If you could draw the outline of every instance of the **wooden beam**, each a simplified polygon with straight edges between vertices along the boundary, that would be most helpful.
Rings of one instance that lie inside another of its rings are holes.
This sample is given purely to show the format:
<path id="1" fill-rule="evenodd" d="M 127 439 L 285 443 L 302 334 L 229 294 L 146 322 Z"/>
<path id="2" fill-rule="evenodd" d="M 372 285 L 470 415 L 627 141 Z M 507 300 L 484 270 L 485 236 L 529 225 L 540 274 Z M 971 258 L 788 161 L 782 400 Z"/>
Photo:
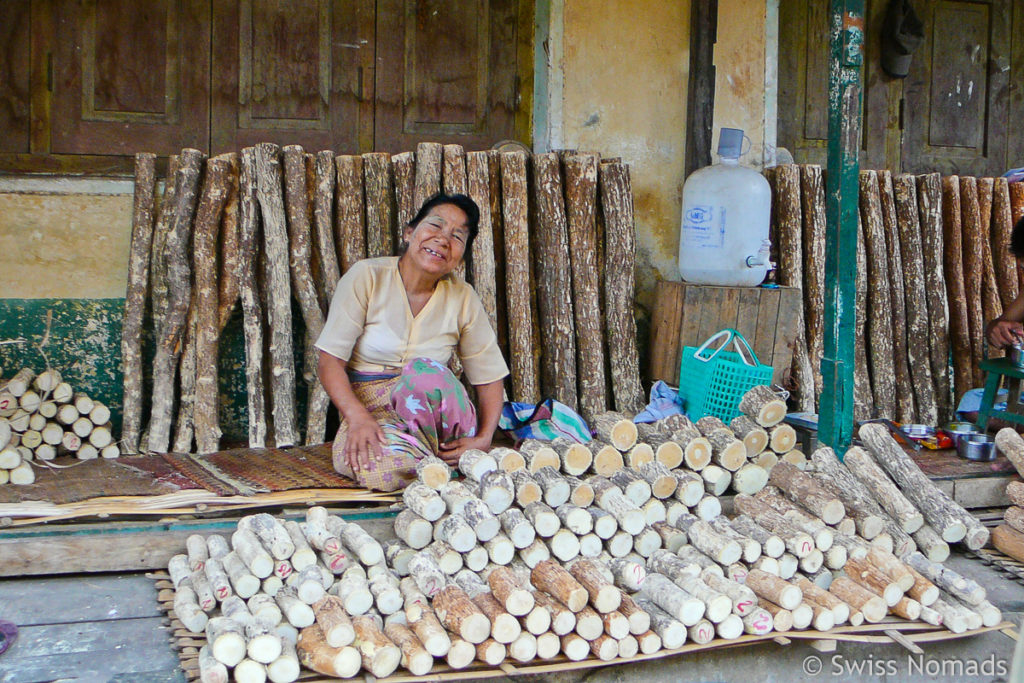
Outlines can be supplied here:
<path id="1" fill-rule="evenodd" d="M 689 69 L 687 113 L 688 130 L 685 157 L 685 177 L 698 169 L 711 164 L 711 149 L 715 94 L 714 47 L 717 37 L 718 0 L 695 0 L 691 5 L 690 28 L 690 65 Z"/>

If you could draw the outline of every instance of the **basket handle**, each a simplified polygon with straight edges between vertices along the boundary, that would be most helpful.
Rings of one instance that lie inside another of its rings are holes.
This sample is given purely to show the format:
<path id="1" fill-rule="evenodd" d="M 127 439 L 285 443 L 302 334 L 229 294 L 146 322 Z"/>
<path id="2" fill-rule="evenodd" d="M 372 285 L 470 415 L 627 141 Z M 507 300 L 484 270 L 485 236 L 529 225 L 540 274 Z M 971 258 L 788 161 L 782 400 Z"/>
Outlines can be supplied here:
<path id="1" fill-rule="evenodd" d="M 721 351 L 728 347 L 732 342 L 738 354 L 745 364 L 755 367 L 761 364 L 746 338 L 737 330 L 730 328 L 726 328 L 709 337 L 694 353 L 694 357 L 703 362 L 709 362 Z M 701 357 L 701 353 L 722 336 L 726 336 L 728 338 L 706 358 Z"/>

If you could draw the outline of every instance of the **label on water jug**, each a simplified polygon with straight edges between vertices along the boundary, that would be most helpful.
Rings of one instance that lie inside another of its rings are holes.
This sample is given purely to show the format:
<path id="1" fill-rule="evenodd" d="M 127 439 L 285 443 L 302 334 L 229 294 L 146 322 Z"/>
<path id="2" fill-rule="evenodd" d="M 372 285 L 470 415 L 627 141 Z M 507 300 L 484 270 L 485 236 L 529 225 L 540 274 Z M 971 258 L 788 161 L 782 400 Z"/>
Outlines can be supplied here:
<path id="1" fill-rule="evenodd" d="M 692 248 L 720 248 L 724 245 L 725 225 L 725 207 L 715 207 L 711 205 L 694 205 L 685 209 L 682 224 L 682 242 L 685 247 Z"/>

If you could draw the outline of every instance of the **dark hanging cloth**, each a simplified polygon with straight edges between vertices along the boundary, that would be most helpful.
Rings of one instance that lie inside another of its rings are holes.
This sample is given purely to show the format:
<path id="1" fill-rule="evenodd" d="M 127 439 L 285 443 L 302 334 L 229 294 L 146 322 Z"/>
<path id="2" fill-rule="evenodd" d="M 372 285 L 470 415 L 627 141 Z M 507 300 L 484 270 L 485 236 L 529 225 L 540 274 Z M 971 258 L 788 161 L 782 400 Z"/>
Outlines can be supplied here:
<path id="1" fill-rule="evenodd" d="M 891 77 L 902 78 L 908 76 L 913 51 L 918 48 L 924 39 L 924 26 L 914 10 L 910 0 L 890 0 L 882 28 L 881 63 L 884 71 Z"/>

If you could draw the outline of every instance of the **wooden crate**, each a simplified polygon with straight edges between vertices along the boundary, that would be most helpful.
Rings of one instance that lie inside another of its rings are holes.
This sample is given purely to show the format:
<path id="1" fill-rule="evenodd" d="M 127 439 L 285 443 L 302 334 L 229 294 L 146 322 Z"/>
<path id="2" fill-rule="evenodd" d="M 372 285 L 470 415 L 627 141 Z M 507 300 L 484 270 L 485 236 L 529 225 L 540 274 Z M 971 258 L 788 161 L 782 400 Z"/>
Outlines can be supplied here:
<path id="1" fill-rule="evenodd" d="M 652 319 L 650 357 L 648 380 L 662 380 L 675 387 L 678 383 L 682 349 L 686 346 L 698 346 L 716 332 L 724 328 L 735 328 L 748 340 L 760 361 L 774 367 L 773 382 L 784 384 L 790 370 L 793 344 L 801 317 L 802 296 L 799 288 L 726 287 L 662 281 L 657 284 L 655 304 Z"/>

